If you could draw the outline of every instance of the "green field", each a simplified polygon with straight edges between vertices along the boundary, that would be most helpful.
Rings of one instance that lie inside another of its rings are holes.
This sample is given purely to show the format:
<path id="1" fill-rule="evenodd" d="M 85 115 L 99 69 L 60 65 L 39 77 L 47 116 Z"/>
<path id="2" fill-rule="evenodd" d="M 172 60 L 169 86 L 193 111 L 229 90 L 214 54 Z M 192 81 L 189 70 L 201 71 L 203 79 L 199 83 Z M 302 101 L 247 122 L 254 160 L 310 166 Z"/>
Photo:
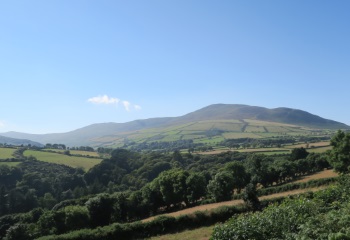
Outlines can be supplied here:
<path id="1" fill-rule="evenodd" d="M 15 166 L 16 166 L 22 162 L 0 162 L 0 165 Z"/>
<path id="2" fill-rule="evenodd" d="M 321 153 L 328 151 L 326 150 L 331 150 L 332 148 L 332 146 L 325 146 L 327 147 L 323 147 L 313 148 L 307 149 L 308 152 Z"/>
<path id="3" fill-rule="evenodd" d="M 205 240 L 209 239 L 213 231 L 214 226 L 208 226 L 210 227 L 205 227 L 194 229 L 172 234 L 168 234 L 160 236 L 149 238 L 149 240 Z"/>
<path id="4" fill-rule="evenodd" d="M 81 157 L 69 156 L 61 154 L 54 153 L 41 151 L 27 150 L 24 152 L 24 156 L 32 156 L 36 158 L 41 161 L 65 165 L 75 168 L 82 168 L 86 171 L 101 162 L 101 159 L 97 159 L 91 158 Z"/>
<path id="5" fill-rule="evenodd" d="M 259 133 L 262 132 L 262 133 L 266 132 L 265 128 L 262 126 L 258 126 L 250 125 L 246 127 L 245 131 L 248 132 L 255 132 Z"/>
<path id="6" fill-rule="evenodd" d="M 167 127 L 151 128 L 152 129 L 139 130 L 132 132 L 126 132 L 95 139 L 96 143 L 95 147 L 99 146 L 116 147 L 122 147 L 130 141 L 139 144 L 145 142 L 169 142 L 181 140 L 188 140 L 192 139 L 195 143 L 201 143 L 208 144 L 213 146 L 220 142 L 228 139 L 251 138 L 257 139 L 260 138 L 266 138 L 292 136 L 329 136 L 329 130 L 317 130 L 299 126 L 288 124 L 247 119 L 241 120 L 216 120 L 199 121 Z"/>
<path id="7" fill-rule="evenodd" d="M 0 148 L 0 159 L 4 159 L 13 158 L 12 154 L 13 154 L 16 149 L 12 148 Z"/>
<path id="8" fill-rule="evenodd" d="M 96 152 L 85 151 L 75 150 L 69 150 L 70 152 L 70 154 L 75 155 L 89 156 L 94 157 L 99 157 L 99 154 Z M 62 153 L 67 150 L 57 149 L 45 149 L 42 151 L 52 151 L 60 153 Z"/>
<path id="9" fill-rule="evenodd" d="M 244 132 L 244 133 L 241 132 L 237 133 L 233 132 L 229 132 L 227 133 L 223 133 L 223 137 L 226 139 L 231 139 L 248 138 L 263 138 L 260 136 L 260 132 L 259 134 Z"/>

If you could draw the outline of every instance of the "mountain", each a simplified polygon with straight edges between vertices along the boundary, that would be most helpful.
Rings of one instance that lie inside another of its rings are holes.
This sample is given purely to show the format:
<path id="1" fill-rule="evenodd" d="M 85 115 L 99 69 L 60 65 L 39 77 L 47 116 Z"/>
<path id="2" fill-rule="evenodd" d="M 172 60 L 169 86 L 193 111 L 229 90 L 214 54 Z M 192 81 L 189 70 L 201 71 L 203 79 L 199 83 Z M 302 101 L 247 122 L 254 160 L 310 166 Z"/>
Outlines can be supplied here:
<path id="1" fill-rule="evenodd" d="M 43 144 L 29 140 L 25 139 L 19 139 L 2 136 L 0 136 L 0 144 L 14 145 L 16 146 L 25 145 L 29 145 L 41 147 L 43 146 Z"/>
<path id="2" fill-rule="evenodd" d="M 268 109 L 268 108 L 245 105 L 233 104 L 214 104 L 201 109 L 178 118 L 178 120 L 185 122 L 188 121 L 215 120 L 246 119 L 251 119 L 272 122 L 283 123 L 297 125 L 314 128 L 331 129 L 346 129 L 350 127 L 342 123 L 331 120 L 325 119 L 302 110 L 281 107 L 281 108 Z"/>
<path id="3" fill-rule="evenodd" d="M 15 132 L 9 132 L 0 134 L 7 137 L 28 139 L 42 143 L 61 143 L 71 146 L 79 146 L 83 145 L 98 146 L 115 146 L 119 143 L 131 140 L 140 142 L 145 141 L 170 141 L 195 138 L 202 137 L 208 135 L 208 131 L 219 131 L 223 138 L 238 137 L 231 134 L 235 133 L 240 133 L 239 137 L 253 137 L 256 135 L 261 137 L 273 135 L 272 133 L 283 133 L 294 132 L 293 134 L 301 132 L 300 128 L 323 129 L 349 129 L 350 127 L 342 123 L 326 119 L 301 110 L 288 108 L 278 108 L 270 109 L 262 107 L 234 104 L 214 104 L 179 117 L 154 118 L 141 120 L 137 120 L 125 123 L 104 123 L 94 124 L 72 131 L 64 133 L 44 134 L 30 134 Z M 222 135 L 226 133 L 233 133 L 224 135 Z"/>

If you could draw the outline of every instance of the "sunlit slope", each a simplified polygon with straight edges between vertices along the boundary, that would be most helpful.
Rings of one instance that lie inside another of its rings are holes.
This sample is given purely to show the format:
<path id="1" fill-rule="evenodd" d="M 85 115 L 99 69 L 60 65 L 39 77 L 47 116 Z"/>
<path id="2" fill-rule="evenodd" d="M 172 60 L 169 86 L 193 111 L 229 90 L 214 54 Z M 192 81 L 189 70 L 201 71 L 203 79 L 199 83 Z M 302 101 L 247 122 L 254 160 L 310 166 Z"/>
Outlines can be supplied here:
<path id="1" fill-rule="evenodd" d="M 295 125 L 246 119 L 240 120 L 210 120 L 194 122 L 167 127 L 155 128 L 116 134 L 93 139 L 95 145 L 105 144 L 116 147 L 122 146 L 126 143 L 131 142 L 139 143 L 146 142 L 188 140 L 192 140 L 196 143 L 208 143 L 213 144 L 218 143 L 226 139 L 249 138 L 264 138 L 282 136 L 300 136 L 307 135 L 322 136 L 327 133 L 327 130 L 319 130 Z"/>
<path id="2" fill-rule="evenodd" d="M 192 139 L 196 141 L 202 141 L 204 136 L 212 137 L 208 141 L 219 141 L 223 139 L 232 138 L 250 137 L 255 138 L 273 136 L 283 134 L 294 134 L 307 133 L 313 129 L 347 129 L 350 127 L 342 123 L 326 119 L 301 110 L 286 108 L 280 108 L 270 109 L 262 107 L 234 104 L 214 104 L 179 117 L 157 118 L 131 121 L 126 123 L 103 123 L 90 125 L 67 133 L 43 134 L 27 134 L 15 132 L 11 132 L 0 134 L 9 137 L 29 139 L 43 143 L 61 143 L 71 146 L 79 146 L 84 145 L 97 146 L 114 145 L 122 140 L 127 141 L 131 139 L 134 141 L 173 141 L 183 139 Z"/>

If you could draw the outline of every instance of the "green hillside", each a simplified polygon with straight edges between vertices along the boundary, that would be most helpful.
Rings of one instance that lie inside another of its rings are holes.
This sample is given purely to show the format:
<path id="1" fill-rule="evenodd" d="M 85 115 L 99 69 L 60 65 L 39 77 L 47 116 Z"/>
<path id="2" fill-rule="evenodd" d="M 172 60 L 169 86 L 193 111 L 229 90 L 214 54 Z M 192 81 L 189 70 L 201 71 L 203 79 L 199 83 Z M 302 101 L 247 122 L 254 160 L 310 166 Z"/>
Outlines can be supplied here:
<path id="1" fill-rule="evenodd" d="M 194 143 L 199 143 L 216 144 L 228 139 L 252 138 L 257 139 L 261 139 L 274 137 L 313 136 L 319 137 L 328 135 L 331 131 L 327 130 L 321 130 L 287 124 L 254 120 L 246 119 L 242 120 L 210 120 L 193 122 L 166 127 L 154 128 L 131 132 L 127 132 L 93 139 L 94 146 L 107 145 L 116 147 L 120 147 L 131 141 L 137 144 L 144 142 L 148 143 L 157 142 L 167 142 L 183 140 L 193 140 Z"/>
<path id="2" fill-rule="evenodd" d="M 62 143 L 68 146 L 78 146 L 85 145 L 97 147 L 102 146 L 121 146 L 130 141 L 138 143 L 143 142 L 151 143 L 156 141 L 169 142 L 183 140 L 192 140 L 195 142 L 201 142 L 213 144 L 227 139 L 246 138 L 265 138 L 279 136 L 313 135 L 324 134 L 329 130 L 341 129 L 349 129 L 349 126 L 342 123 L 326 119 L 301 110 L 286 108 L 279 108 L 271 109 L 253 106 L 234 104 L 214 104 L 190 113 L 180 117 L 162 118 L 156 118 L 141 120 L 137 120 L 125 123 L 103 123 L 90 125 L 67 133 L 43 134 L 29 134 L 14 132 L 2 133 L 7 137 L 28 139 L 46 144 L 47 143 Z"/>

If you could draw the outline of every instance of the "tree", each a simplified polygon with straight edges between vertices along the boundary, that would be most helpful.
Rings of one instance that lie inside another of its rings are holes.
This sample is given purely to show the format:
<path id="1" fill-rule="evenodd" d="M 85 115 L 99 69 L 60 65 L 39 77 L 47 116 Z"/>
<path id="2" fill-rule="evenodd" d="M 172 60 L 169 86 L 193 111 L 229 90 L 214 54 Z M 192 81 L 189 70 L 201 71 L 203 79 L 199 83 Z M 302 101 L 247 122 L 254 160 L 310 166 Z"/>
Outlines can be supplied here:
<path id="1" fill-rule="evenodd" d="M 105 194 L 102 194 L 95 197 L 89 199 L 85 204 L 89 212 L 90 218 L 93 226 L 101 226 L 109 224 L 111 217 L 113 209 L 113 203 L 109 196 Z"/>
<path id="2" fill-rule="evenodd" d="M 330 153 L 329 159 L 330 161 L 331 166 L 332 165 L 336 172 L 343 173 L 349 173 L 350 171 L 349 167 L 350 165 L 350 133 L 346 133 L 340 130 L 332 137 L 331 142 L 331 146 L 333 146 L 333 148 Z"/>
<path id="3" fill-rule="evenodd" d="M 0 216 L 1 216 L 7 213 L 7 200 L 6 196 L 7 194 L 5 186 L 0 186 Z"/>
<path id="4" fill-rule="evenodd" d="M 168 207 L 173 204 L 175 205 L 180 204 L 183 202 L 188 203 L 187 198 L 187 191 L 186 180 L 189 175 L 189 173 L 183 170 L 179 169 L 171 169 L 173 170 L 166 171 L 161 173 L 156 179 L 157 180 L 159 184 L 159 188 L 162 195 L 164 201 Z"/>
<path id="5" fill-rule="evenodd" d="M 241 162 L 235 161 L 230 163 L 229 163 L 225 166 L 225 170 L 231 173 L 233 177 L 234 181 L 234 186 L 237 190 L 238 193 L 240 193 L 241 189 L 242 189 L 249 183 L 250 177 L 246 170 L 244 166 Z"/>
<path id="6" fill-rule="evenodd" d="M 187 198 L 188 202 L 192 203 L 198 200 L 206 194 L 206 188 L 207 182 L 205 177 L 203 173 L 191 173 L 186 180 L 187 190 Z"/>
<path id="7" fill-rule="evenodd" d="M 7 240 L 29 240 L 34 238 L 29 234 L 29 232 L 26 224 L 17 224 L 15 225 L 10 227 L 7 231 L 7 233 L 4 239 Z"/>
<path id="8" fill-rule="evenodd" d="M 269 170 L 268 166 L 274 161 L 269 157 L 265 156 L 261 154 L 251 154 L 247 159 L 246 163 L 247 169 L 251 176 L 251 182 L 255 184 L 259 183 L 265 187 L 270 181 L 269 180 Z"/>
<path id="9" fill-rule="evenodd" d="M 209 183 L 207 187 L 209 193 L 216 202 L 228 200 L 232 199 L 232 195 L 234 187 L 234 181 L 233 177 L 230 173 L 226 171 L 223 171 L 216 174 L 213 180 L 209 181 Z"/>
<path id="10" fill-rule="evenodd" d="M 294 148 L 291 153 L 290 156 L 290 160 L 293 161 L 301 159 L 305 159 L 308 155 L 309 154 L 306 150 L 306 149 L 302 147 L 300 148 Z"/>
<path id="11" fill-rule="evenodd" d="M 64 208 L 65 218 L 65 225 L 68 230 L 75 230 L 83 228 L 87 226 L 88 224 L 89 218 L 89 214 L 87 208 L 84 206 L 68 206 Z"/>
<path id="12" fill-rule="evenodd" d="M 250 183 L 245 187 L 244 195 L 243 193 L 243 199 L 246 204 L 252 209 L 255 210 L 259 210 L 260 208 L 260 202 L 257 196 L 256 186 L 254 184 Z"/>

